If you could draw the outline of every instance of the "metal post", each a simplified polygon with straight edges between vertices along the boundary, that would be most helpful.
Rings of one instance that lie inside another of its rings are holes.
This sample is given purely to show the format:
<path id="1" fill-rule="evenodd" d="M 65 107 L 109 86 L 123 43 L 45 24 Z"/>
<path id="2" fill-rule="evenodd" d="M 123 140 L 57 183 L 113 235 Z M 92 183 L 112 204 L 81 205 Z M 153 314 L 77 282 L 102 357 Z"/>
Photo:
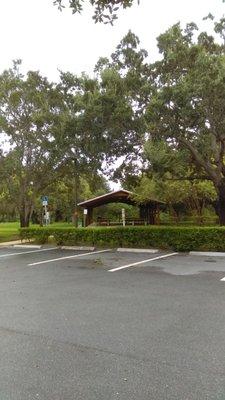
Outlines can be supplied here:
<path id="1" fill-rule="evenodd" d="M 123 227 L 125 227 L 125 210 L 123 207 L 122 212 L 122 219 Z"/>
<path id="2" fill-rule="evenodd" d="M 75 227 L 78 227 L 78 205 L 77 207 L 78 199 L 78 182 L 77 165 L 77 161 L 75 157 L 74 159 L 74 201 L 75 205 L 74 212 L 74 221 Z"/>
<path id="3" fill-rule="evenodd" d="M 47 205 L 45 205 L 44 208 L 45 222 L 46 227 L 47 225 Z"/>

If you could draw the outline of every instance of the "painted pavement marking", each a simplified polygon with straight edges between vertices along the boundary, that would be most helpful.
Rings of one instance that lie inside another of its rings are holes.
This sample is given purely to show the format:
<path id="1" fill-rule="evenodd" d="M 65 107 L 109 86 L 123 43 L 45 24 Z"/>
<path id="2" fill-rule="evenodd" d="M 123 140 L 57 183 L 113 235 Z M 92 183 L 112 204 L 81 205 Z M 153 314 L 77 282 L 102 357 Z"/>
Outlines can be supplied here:
<path id="1" fill-rule="evenodd" d="M 23 252 L 19 252 L 11 253 L 0 255 L 1 258 L 5 257 L 14 256 L 26 254 L 28 254 L 40 252 L 48 251 L 57 249 L 59 247 L 52 247 L 54 248 L 42 249 L 36 250 Z"/>
<path id="2" fill-rule="evenodd" d="M 116 268 L 108 270 L 108 272 L 114 272 L 125 269 L 142 264 L 146 263 L 150 261 L 154 261 L 156 260 L 165 258 L 173 256 L 179 254 L 177 253 L 170 253 L 165 255 L 156 257 L 133 263 Z"/>
<path id="3" fill-rule="evenodd" d="M 90 255 L 97 254 L 107 252 L 112 250 L 110 249 L 105 249 L 107 250 L 102 250 L 98 251 L 85 253 L 79 254 L 74 255 L 70 256 L 61 257 L 53 259 L 47 260 L 42 261 L 28 264 L 28 266 L 33 266 L 43 264 L 49 263 L 57 261 L 61 261 L 62 260 L 75 258 Z"/>

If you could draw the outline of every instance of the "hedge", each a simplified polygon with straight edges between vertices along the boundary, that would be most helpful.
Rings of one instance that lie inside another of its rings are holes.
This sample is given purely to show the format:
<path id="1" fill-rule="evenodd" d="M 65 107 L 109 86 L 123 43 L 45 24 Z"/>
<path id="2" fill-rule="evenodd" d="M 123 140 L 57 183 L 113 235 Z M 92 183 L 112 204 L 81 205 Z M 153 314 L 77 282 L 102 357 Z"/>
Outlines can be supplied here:
<path id="1" fill-rule="evenodd" d="M 28 240 L 33 239 L 40 243 L 47 243 L 51 235 L 57 245 L 91 245 L 101 247 L 128 247 L 172 249 L 176 251 L 209 250 L 207 251 L 225 251 L 225 227 L 185 227 L 151 226 L 144 226 L 142 227 L 114 227 L 92 228 L 57 228 L 45 227 L 36 229 L 32 228 L 24 228 L 20 229 L 20 238 Z"/>

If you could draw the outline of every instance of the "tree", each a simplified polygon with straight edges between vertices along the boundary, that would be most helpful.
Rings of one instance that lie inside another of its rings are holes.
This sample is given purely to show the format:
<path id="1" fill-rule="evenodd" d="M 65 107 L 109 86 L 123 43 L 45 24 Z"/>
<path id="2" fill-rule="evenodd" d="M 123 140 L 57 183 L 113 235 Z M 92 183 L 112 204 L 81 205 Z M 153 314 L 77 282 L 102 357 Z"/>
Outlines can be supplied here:
<path id="1" fill-rule="evenodd" d="M 148 125 L 149 139 L 153 145 L 160 141 L 165 141 L 171 150 L 183 151 L 188 152 L 189 158 L 188 162 L 195 177 L 199 177 L 212 181 L 218 196 L 218 212 L 221 224 L 225 225 L 225 136 L 224 132 L 225 122 L 225 48 L 224 44 L 225 30 L 225 20 L 223 17 L 219 22 L 214 24 L 215 33 L 220 35 L 218 40 L 204 32 L 199 33 L 195 40 L 197 28 L 196 24 L 189 24 L 183 30 L 178 23 L 158 38 L 158 46 L 162 56 L 161 60 L 151 65 L 152 96 L 146 111 L 146 118 Z"/>
<path id="2" fill-rule="evenodd" d="M 49 197 L 49 207 L 51 215 L 51 220 L 60 221 L 70 221 L 73 213 L 74 207 L 74 192 L 73 181 L 68 173 L 63 176 L 59 176 L 56 182 L 50 183 L 45 192 Z M 78 201 L 83 201 L 102 194 L 110 190 L 109 189 L 105 179 L 99 175 L 95 175 L 94 180 L 92 174 L 80 174 L 79 177 L 79 186 Z M 82 220 L 83 218 L 83 210 L 79 210 L 79 219 Z M 40 213 L 40 201 L 39 206 L 36 210 L 36 214 Z"/>
<path id="3" fill-rule="evenodd" d="M 139 48 L 139 42 L 135 35 L 129 32 L 112 55 L 110 60 L 106 59 L 100 59 L 95 69 L 96 77 L 92 79 L 84 74 L 80 78 L 69 73 L 61 73 L 61 81 L 59 85 L 59 89 L 63 97 L 66 110 L 64 114 L 64 129 L 61 136 L 58 136 L 58 146 L 61 150 L 64 161 L 64 166 L 73 163 L 73 172 L 74 186 L 79 186 L 79 175 L 88 170 L 92 175 L 103 169 L 110 171 L 114 161 L 121 157 L 125 163 L 130 166 L 132 159 L 136 157 L 142 143 L 144 130 L 141 120 L 142 110 L 140 99 L 140 88 L 146 83 L 142 76 L 142 62 L 147 53 Z"/>
<path id="4" fill-rule="evenodd" d="M 88 3 L 94 7 L 94 13 L 93 18 L 96 22 L 113 23 L 117 17 L 117 13 L 120 8 L 124 8 L 125 9 L 132 6 L 135 0 L 86 0 L 86 4 Z M 73 13 L 81 13 L 83 9 L 83 0 L 68 0 L 66 3 L 65 0 L 54 0 L 54 4 L 61 10 L 65 7 L 65 3 L 71 8 Z M 140 0 L 137 0 L 138 5 Z"/>
<path id="5" fill-rule="evenodd" d="M 80 77 L 75 76 L 69 73 L 61 73 L 61 80 L 58 88 L 63 99 L 64 109 L 61 115 L 61 119 L 63 127 L 55 136 L 60 156 L 60 169 L 63 175 L 70 175 L 73 186 L 74 221 L 77 226 L 78 207 L 76 206 L 80 199 L 79 193 L 81 190 L 81 180 L 82 176 L 89 174 L 90 176 L 97 175 L 101 169 L 104 158 L 105 146 L 105 141 L 101 130 L 98 123 L 99 107 L 99 91 L 98 82 L 94 79 L 90 78 L 84 74 Z"/>
<path id="6" fill-rule="evenodd" d="M 59 107 L 57 94 L 53 84 L 50 83 L 37 72 L 30 71 L 25 78 L 20 72 L 19 69 L 20 62 L 14 62 L 13 68 L 5 71 L 0 75 L 0 126 L 1 132 L 8 136 L 10 143 L 10 149 L 3 162 L 2 176 L 5 176 L 5 180 L 13 195 L 20 217 L 21 226 L 28 226 L 33 209 L 35 199 L 42 194 L 52 177 L 56 163 L 56 156 L 57 150 L 54 145 L 54 139 L 52 132 L 59 119 Z"/>
<path id="7" fill-rule="evenodd" d="M 16 202 L 15 204 L 13 193 L 14 189 L 12 185 L 8 185 L 6 169 L 5 167 L 6 165 L 6 158 L 2 153 L 0 156 L 0 174 L 1 178 L 0 185 L 0 220 L 3 221 L 5 220 L 8 221 L 13 218 L 14 220 L 16 217 Z"/>
<path id="8" fill-rule="evenodd" d="M 149 96 L 150 90 L 147 73 L 148 67 L 146 60 L 147 56 L 147 52 L 140 47 L 140 41 L 136 35 L 129 31 L 121 41 L 114 52 L 109 59 L 104 58 L 100 58 L 96 66 L 95 71 L 98 77 L 101 94 L 101 122 L 102 120 L 101 128 L 107 138 L 108 148 L 111 149 L 111 156 L 120 161 L 120 166 L 115 167 L 112 176 L 116 179 L 120 179 L 140 168 L 139 165 L 142 155 L 146 125 L 144 116 L 145 112 L 145 104 Z M 109 152 L 106 157 L 110 157 Z"/>
<path id="9" fill-rule="evenodd" d="M 214 188 L 212 182 L 208 181 L 188 180 L 180 180 L 172 179 L 170 173 L 166 173 L 165 176 L 160 178 L 155 175 L 151 178 L 144 174 L 140 179 L 138 184 L 133 188 L 134 194 L 135 192 L 134 199 L 139 203 L 151 200 L 164 201 L 176 223 L 179 219 L 179 214 L 185 210 L 186 212 L 195 213 L 198 218 L 199 223 L 203 223 L 203 211 L 204 207 L 214 202 L 216 198 L 216 193 Z"/>

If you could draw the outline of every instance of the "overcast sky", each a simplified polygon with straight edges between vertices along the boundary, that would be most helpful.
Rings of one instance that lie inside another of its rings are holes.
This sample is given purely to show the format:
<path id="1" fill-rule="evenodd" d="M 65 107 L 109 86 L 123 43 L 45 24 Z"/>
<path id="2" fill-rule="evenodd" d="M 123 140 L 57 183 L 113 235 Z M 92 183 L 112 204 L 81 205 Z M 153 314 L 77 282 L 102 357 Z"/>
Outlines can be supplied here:
<path id="1" fill-rule="evenodd" d="M 156 37 L 170 26 L 179 21 L 183 23 L 193 21 L 201 23 L 202 18 L 210 12 L 215 15 L 221 16 L 225 9 L 225 5 L 219 0 L 140 0 L 140 6 L 135 6 L 128 10 L 120 12 L 119 19 L 114 26 L 95 24 L 91 17 L 91 9 L 80 15 L 72 15 L 70 10 L 61 12 L 52 4 L 52 0 L 7 0 L 1 2 L 0 25 L 1 49 L 1 58 L 0 71 L 11 66 L 11 60 L 19 58 L 23 59 L 24 70 L 30 69 L 39 70 L 51 80 L 58 80 L 58 69 L 65 71 L 70 71 L 78 74 L 83 71 L 91 73 L 95 64 L 100 56 L 109 56 L 129 29 L 139 36 L 142 46 L 147 49 L 152 59 L 157 58 Z"/>

